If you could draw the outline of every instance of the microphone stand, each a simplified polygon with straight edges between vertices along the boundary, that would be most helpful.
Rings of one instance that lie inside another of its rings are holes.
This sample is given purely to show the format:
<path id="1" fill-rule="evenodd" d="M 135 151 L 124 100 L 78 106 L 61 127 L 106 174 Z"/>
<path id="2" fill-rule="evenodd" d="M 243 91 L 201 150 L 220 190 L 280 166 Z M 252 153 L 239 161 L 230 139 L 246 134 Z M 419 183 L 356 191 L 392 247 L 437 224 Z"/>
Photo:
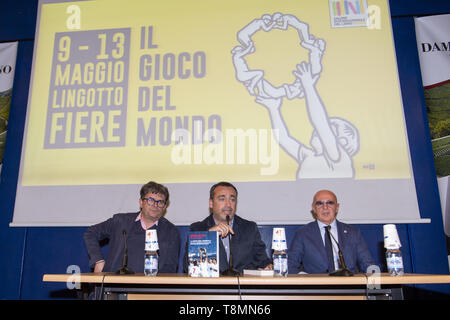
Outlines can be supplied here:
<path id="1" fill-rule="evenodd" d="M 126 232 L 127 231 L 123 230 L 124 242 L 124 253 L 123 257 L 122 268 L 117 271 L 116 270 L 116 274 L 124 275 L 125 274 L 134 274 L 135 272 L 128 268 L 127 265 L 128 258 L 127 251 L 127 239 Z"/>
<path id="2" fill-rule="evenodd" d="M 339 260 L 341 268 L 333 272 L 329 273 L 329 276 L 345 276 L 343 277 L 353 276 L 353 274 L 346 266 L 344 258 L 339 244 L 334 237 L 331 232 L 332 231 L 327 231 L 330 235 L 333 240 L 337 245 L 338 249 L 338 252 Z"/>
<path id="3" fill-rule="evenodd" d="M 228 236 L 230 252 L 229 253 L 229 265 L 228 269 L 221 273 L 221 275 L 228 276 L 240 276 L 240 272 L 233 268 L 232 257 L 232 242 L 230 233 L 229 232 Z M 226 216 L 227 223 L 229 226 L 230 219 L 229 215 Z"/>

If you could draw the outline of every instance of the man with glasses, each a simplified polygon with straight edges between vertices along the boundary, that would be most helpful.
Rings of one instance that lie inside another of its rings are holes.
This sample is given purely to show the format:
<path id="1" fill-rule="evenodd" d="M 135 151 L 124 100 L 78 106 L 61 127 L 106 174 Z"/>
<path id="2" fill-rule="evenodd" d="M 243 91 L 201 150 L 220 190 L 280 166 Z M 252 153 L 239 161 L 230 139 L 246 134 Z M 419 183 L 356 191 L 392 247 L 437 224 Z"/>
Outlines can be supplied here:
<path id="1" fill-rule="evenodd" d="M 368 267 L 374 263 L 365 241 L 362 236 L 359 230 L 351 226 L 338 221 L 336 218 L 339 208 L 336 195 L 332 192 L 328 190 L 321 190 L 316 193 L 313 200 L 311 212 L 315 220 L 297 230 L 289 246 L 288 255 L 288 265 L 289 273 L 297 273 L 301 272 L 310 273 L 331 273 L 341 268 L 337 243 L 339 243 L 347 269 L 354 273 L 359 272 L 365 273 Z"/>
<path id="2" fill-rule="evenodd" d="M 128 253 L 128 268 L 137 273 L 144 273 L 144 260 L 145 232 L 149 229 L 156 229 L 157 233 L 159 248 L 159 265 L 158 272 L 165 273 L 176 273 L 178 268 L 180 241 L 180 236 L 177 227 L 163 217 L 168 204 L 169 196 L 168 189 L 162 185 L 151 181 L 141 187 L 139 201 L 140 211 L 132 213 L 120 213 L 105 221 L 90 227 L 85 231 L 84 238 L 89 257 L 89 263 L 95 272 L 115 272 L 121 269 L 124 253 L 125 239 L 127 243 Z M 109 239 L 109 246 L 106 260 L 103 258 L 100 243 Z"/>
<path id="3" fill-rule="evenodd" d="M 210 188 L 209 206 L 211 214 L 207 218 L 202 221 L 196 222 L 190 225 L 190 231 L 217 231 L 221 240 L 219 243 L 219 271 L 222 273 L 229 268 L 230 248 L 231 246 L 232 262 L 232 268 L 242 273 L 244 269 L 256 269 L 260 268 L 273 269 L 273 265 L 267 254 L 265 244 L 262 240 L 256 223 L 251 221 L 246 220 L 236 215 L 237 200 L 238 194 L 235 186 L 227 182 L 218 182 Z M 185 252 L 184 261 L 184 271 L 188 272 L 188 258 Z"/>

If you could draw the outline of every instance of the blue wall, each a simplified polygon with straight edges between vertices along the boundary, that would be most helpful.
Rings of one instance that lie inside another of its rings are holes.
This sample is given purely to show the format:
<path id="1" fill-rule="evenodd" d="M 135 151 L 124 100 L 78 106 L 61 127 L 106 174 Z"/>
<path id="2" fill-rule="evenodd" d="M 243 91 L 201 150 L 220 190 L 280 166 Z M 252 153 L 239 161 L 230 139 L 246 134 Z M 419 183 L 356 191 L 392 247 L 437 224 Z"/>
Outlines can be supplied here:
<path id="1" fill-rule="evenodd" d="M 89 272 L 87 256 L 82 238 L 85 227 L 18 227 L 12 228 L 8 226 L 12 220 L 28 94 L 34 39 L 34 32 L 37 9 L 37 1 L 1 0 L 0 5 L 0 42 L 19 41 L 19 45 L 15 79 L 3 169 L 1 173 L 0 190 L 0 299 L 41 299 L 73 297 L 73 291 L 66 290 L 65 284 L 42 283 L 42 276 L 46 273 L 65 273 L 69 265 L 78 265 L 82 272 Z M 420 210 L 422 218 L 430 218 L 432 222 L 428 224 L 403 224 L 397 226 L 403 246 L 405 272 L 448 274 L 446 239 L 443 231 L 442 218 L 424 101 L 422 84 L 416 47 L 413 16 L 450 13 L 450 0 L 391 0 L 391 11 L 403 99 Z M 385 268 L 382 225 L 358 225 L 377 263 Z M 438 292 L 450 294 L 450 285 L 417 285 L 417 289 L 425 289 L 429 292 Z M 272 226 L 264 226 L 260 228 L 265 243 L 270 243 Z M 294 232 L 300 226 L 286 226 L 287 240 L 289 244 Z M 180 227 L 182 239 L 186 237 L 187 227 Z"/>

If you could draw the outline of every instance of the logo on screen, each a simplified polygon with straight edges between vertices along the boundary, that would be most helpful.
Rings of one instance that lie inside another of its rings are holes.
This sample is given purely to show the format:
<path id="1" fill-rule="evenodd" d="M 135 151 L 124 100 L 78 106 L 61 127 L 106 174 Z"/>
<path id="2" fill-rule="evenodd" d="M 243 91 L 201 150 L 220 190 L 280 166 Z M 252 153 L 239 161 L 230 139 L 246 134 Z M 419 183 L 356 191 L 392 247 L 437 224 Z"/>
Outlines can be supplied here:
<path id="1" fill-rule="evenodd" d="M 369 25 L 368 12 L 367 0 L 329 0 L 331 24 L 332 28 L 345 27 L 366 27 Z"/>

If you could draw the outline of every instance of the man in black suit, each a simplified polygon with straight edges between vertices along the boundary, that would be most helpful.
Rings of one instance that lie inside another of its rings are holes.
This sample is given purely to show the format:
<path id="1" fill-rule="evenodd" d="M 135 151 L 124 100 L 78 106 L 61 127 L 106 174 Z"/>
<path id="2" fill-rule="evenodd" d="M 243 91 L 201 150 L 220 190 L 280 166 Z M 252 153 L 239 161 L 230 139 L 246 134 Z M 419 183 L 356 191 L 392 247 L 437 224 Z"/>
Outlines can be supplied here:
<path id="1" fill-rule="evenodd" d="M 124 254 L 124 239 L 125 235 L 127 239 L 128 257 L 128 268 L 137 273 L 144 273 L 144 265 L 145 235 L 147 229 L 156 229 L 157 233 L 159 248 L 159 265 L 158 272 L 163 273 L 176 273 L 178 268 L 180 241 L 179 230 L 170 221 L 163 217 L 165 211 L 169 200 L 169 194 L 168 189 L 164 186 L 155 182 L 151 181 L 141 187 L 139 203 L 141 211 L 137 212 L 116 214 L 107 220 L 98 224 L 91 226 L 85 231 L 84 238 L 89 257 L 89 263 L 94 272 L 115 272 L 121 268 Z M 99 242 L 106 239 L 109 239 L 109 244 L 107 258 L 104 259 Z"/>
<path id="2" fill-rule="evenodd" d="M 244 269 L 256 269 L 260 268 L 271 269 L 273 268 L 271 260 L 267 255 L 265 245 L 261 238 L 258 228 L 255 222 L 249 221 L 235 215 L 237 203 L 237 190 L 231 183 L 225 182 L 219 182 L 211 187 L 210 192 L 209 205 L 211 214 L 207 218 L 202 221 L 196 222 L 190 225 L 190 231 L 216 231 L 220 234 L 221 241 L 219 241 L 219 269 L 221 273 L 229 268 L 229 264 L 230 246 L 229 241 L 231 241 L 231 251 L 233 268 L 242 273 Z M 184 261 L 184 272 L 187 272 L 187 254 L 185 254 Z M 227 215 L 229 218 L 229 224 L 227 221 Z"/>

